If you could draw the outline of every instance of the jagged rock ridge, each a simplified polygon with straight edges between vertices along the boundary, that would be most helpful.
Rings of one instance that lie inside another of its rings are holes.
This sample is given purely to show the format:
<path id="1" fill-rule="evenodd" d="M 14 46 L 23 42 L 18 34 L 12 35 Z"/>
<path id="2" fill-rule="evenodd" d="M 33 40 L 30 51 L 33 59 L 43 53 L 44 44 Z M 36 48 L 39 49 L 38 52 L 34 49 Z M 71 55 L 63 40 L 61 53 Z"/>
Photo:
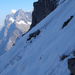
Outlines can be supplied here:
<path id="1" fill-rule="evenodd" d="M 32 20 L 31 29 L 33 27 L 43 19 L 51 12 L 58 6 L 58 1 L 60 0 L 39 0 L 36 2 L 34 2 L 33 7 L 34 5 L 34 10 L 32 14 Z"/>

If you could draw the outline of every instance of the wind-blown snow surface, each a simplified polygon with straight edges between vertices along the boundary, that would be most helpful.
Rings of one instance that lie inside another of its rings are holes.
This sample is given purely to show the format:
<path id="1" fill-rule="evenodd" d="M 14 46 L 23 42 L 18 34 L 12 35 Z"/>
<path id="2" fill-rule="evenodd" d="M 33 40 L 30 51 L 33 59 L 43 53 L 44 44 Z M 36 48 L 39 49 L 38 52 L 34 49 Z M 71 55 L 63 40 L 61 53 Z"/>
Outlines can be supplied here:
<path id="1" fill-rule="evenodd" d="M 75 0 L 67 0 L 59 6 L 50 14 L 35 27 L 31 30 L 23 37 L 18 41 L 14 47 L 13 46 L 11 50 L 10 50 L 0 57 L 0 75 L 70 75 L 70 71 L 68 70 L 67 63 L 68 58 L 69 58 L 73 57 L 72 53 L 75 48 L 75 6 L 74 8 L 75 4 Z M 29 42 L 31 41 L 27 41 L 27 44 L 26 41 L 29 35 L 30 34 L 34 32 L 39 29 L 40 29 L 41 33 L 35 38 L 32 38 L 32 43 Z M 74 16 L 72 20 L 62 29 L 62 27 L 65 21 L 66 21 L 71 17 L 69 16 Z M 65 54 L 65 55 L 69 55 L 69 56 L 63 60 L 60 60 L 60 57 Z"/>

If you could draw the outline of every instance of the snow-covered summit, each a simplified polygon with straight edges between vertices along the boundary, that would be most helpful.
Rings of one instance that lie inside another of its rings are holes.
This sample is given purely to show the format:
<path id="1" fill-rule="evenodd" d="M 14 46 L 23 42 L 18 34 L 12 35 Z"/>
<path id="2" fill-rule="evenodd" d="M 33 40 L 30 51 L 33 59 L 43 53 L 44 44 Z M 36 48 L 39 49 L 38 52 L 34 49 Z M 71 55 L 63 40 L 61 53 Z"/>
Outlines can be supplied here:
<path id="1" fill-rule="evenodd" d="M 16 13 L 17 10 L 13 9 L 8 13 L 13 14 L 11 13 Z"/>

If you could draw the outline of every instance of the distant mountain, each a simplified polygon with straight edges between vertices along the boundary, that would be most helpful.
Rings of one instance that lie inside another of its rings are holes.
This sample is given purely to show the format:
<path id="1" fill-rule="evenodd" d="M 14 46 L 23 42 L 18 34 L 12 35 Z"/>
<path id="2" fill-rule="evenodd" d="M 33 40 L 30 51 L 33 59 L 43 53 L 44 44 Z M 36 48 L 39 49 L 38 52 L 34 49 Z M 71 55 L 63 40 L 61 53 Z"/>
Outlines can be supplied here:
<path id="1" fill-rule="evenodd" d="M 21 9 L 19 10 L 14 13 L 7 15 L 5 19 L 4 26 L 0 32 L 0 55 L 4 53 L 4 52 L 9 50 L 16 41 L 20 38 L 21 38 L 22 34 L 24 34 L 29 30 L 31 23 L 32 19 L 31 21 L 32 17 L 32 12 L 31 11 L 29 12 L 25 12 Z"/>

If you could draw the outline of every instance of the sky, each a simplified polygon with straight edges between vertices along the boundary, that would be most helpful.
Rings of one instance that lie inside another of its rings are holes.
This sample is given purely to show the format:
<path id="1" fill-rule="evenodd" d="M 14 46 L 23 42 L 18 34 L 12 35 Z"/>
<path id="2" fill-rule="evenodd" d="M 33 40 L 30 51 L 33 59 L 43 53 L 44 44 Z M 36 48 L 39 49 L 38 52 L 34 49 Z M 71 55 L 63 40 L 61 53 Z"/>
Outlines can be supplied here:
<path id="1" fill-rule="evenodd" d="M 21 9 L 24 11 L 29 11 L 33 9 L 33 2 L 39 1 L 37 0 L 0 0 L 0 30 L 2 26 L 3 26 L 5 17 L 6 17 L 6 14 L 7 16 L 12 9 L 18 10 Z"/>

